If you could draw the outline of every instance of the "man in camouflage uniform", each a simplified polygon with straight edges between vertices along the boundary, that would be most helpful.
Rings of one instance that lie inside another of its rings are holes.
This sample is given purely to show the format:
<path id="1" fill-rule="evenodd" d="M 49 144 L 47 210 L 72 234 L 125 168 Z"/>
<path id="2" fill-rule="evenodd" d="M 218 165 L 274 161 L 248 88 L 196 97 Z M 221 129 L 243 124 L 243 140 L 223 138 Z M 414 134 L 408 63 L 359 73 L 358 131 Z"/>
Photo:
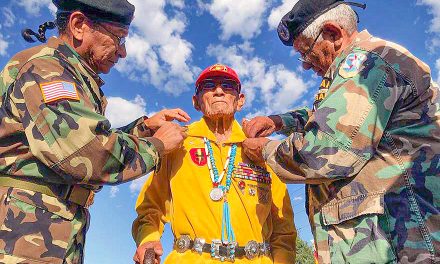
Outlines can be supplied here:
<path id="1" fill-rule="evenodd" d="M 111 129 L 109 121 L 104 117 L 106 101 L 100 88 L 103 84 L 97 73 L 107 73 L 118 60 L 126 56 L 124 40 L 134 13 L 134 6 L 124 0 L 67 0 L 53 0 L 58 9 L 56 22 L 61 36 L 48 39 L 48 43 L 18 53 L 7 63 L 0 76 L 0 263 L 83 263 L 83 252 L 86 232 L 88 228 L 89 218 L 88 206 L 93 202 L 93 195 L 103 184 L 118 184 L 135 179 L 154 169 L 160 161 L 161 156 L 178 147 L 185 137 L 183 128 L 169 121 L 173 120 L 188 121 L 189 117 L 181 110 L 165 110 L 150 118 L 143 117 L 120 129 Z M 25 39 L 32 40 L 32 35 L 45 42 L 45 27 L 53 28 L 54 24 L 50 22 L 42 25 L 38 34 L 30 30 L 24 31 Z"/>
<path id="2" fill-rule="evenodd" d="M 282 19 L 278 28 L 279 37 L 285 45 L 292 46 L 301 54 L 304 69 L 312 69 L 323 77 L 312 111 L 305 108 L 295 110 L 285 114 L 257 118 L 243 123 L 245 132 L 251 138 L 243 143 L 246 154 L 256 160 L 265 159 L 279 177 L 290 183 L 307 183 L 307 209 L 314 236 L 320 263 L 440 263 L 440 110 L 439 87 L 432 81 L 429 67 L 401 46 L 372 36 L 365 30 L 358 33 L 356 23 L 356 14 L 344 1 L 330 0 L 309 1 L 301 0 Z M 289 136 L 283 141 L 270 141 L 262 137 L 269 135 L 276 130 Z"/>

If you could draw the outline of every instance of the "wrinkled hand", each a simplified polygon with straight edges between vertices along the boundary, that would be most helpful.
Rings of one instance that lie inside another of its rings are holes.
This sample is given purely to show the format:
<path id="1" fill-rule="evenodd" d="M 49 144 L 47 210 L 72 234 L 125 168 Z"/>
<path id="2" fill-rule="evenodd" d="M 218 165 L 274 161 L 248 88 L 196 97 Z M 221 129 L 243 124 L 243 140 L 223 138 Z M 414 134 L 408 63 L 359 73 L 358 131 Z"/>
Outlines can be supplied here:
<path id="1" fill-rule="evenodd" d="M 256 163 L 260 163 L 264 162 L 263 154 L 262 154 L 264 146 L 266 145 L 266 143 L 270 141 L 269 139 L 259 137 L 261 138 L 249 138 L 243 141 L 242 144 L 243 150 L 246 156 L 251 160 Z"/>
<path id="2" fill-rule="evenodd" d="M 184 111 L 179 108 L 175 108 L 177 109 L 166 109 L 162 110 L 151 117 L 145 120 L 144 122 L 146 126 L 154 131 L 157 131 L 165 122 L 170 121 L 176 120 L 182 122 L 187 122 L 191 119 L 189 115 Z"/>
<path id="3" fill-rule="evenodd" d="M 178 148 L 182 145 L 183 141 L 187 136 L 185 132 L 187 131 L 187 128 L 179 125 L 178 124 L 166 121 L 154 134 L 153 137 L 157 138 L 157 139 L 161 140 L 164 146 L 164 149 L 162 154 L 167 154 Z"/>
<path id="4" fill-rule="evenodd" d="M 153 249 L 155 254 L 155 259 L 154 264 L 159 264 L 160 262 L 160 257 L 161 257 L 163 253 L 163 249 L 160 241 L 154 241 L 150 242 L 147 242 L 140 245 L 139 246 L 136 251 L 134 255 L 133 259 L 136 264 L 142 264 L 144 263 L 144 259 L 145 253 L 147 249 Z"/>
<path id="5" fill-rule="evenodd" d="M 252 120 L 243 119 L 242 122 L 243 131 L 248 138 L 263 137 L 269 136 L 280 128 L 282 124 L 279 123 L 282 122 L 279 117 L 275 116 L 268 117 L 266 116 L 258 116 L 251 119 Z"/>

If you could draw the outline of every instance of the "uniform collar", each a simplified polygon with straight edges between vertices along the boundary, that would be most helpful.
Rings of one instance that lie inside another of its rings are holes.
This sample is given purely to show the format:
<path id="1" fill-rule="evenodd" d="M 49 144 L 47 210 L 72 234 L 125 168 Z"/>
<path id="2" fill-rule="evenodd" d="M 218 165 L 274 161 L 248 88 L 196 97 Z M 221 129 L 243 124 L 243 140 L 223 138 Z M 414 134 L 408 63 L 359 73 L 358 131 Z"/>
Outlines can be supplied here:
<path id="1" fill-rule="evenodd" d="M 216 142 L 216 138 L 214 134 L 209 128 L 206 122 L 205 118 L 201 118 L 200 120 L 192 123 L 188 128 L 188 136 L 193 137 L 205 137 L 211 141 Z M 238 122 L 234 119 L 232 126 L 232 131 L 230 137 L 223 143 L 238 143 L 243 141 L 247 138 L 246 137 L 241 127 Z"/>
<path id="2" fill-rule="evenodd" d="M 48 48 L 49 47 L 59 51 L 61 56 L 62 56 L 66 59 L 69 60 L 72 56 L 76 58 L 79 62 L 87 71 L 97 84 L 100 88 L 104 83 L 104 82 L 99 76 L 89 65 L 76 51 L 75 49 L 65 42 L 59 38 L 55 37 L 50 37 L 47 43 Z"/>

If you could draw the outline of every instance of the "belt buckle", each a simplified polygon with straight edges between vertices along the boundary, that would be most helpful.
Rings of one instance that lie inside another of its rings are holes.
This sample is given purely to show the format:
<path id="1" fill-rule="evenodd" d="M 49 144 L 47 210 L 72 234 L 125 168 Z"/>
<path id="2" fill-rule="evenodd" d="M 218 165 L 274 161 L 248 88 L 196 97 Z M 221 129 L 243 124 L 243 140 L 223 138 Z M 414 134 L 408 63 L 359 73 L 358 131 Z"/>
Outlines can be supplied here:
<path id="1" fill-rule="evenodd" d="M 190 248 L 190 245 L 191 239 L 189 235 L 181 235 L 176 241 L 175 246 L 176 244 L 176 250 L 177 252 L 182 253 L 186 251 Z"/>
<path id="2" fill-rule="evenodd" d="M 85 208 L 89 208 L 94 202 L 95 192 L 92 190 L 90 190 L 90 192 L 84 205 Z"/>
<path id="3" fill-rule="evenodd" d="M 253 240 L 250 240 L 246 245 L 244 249 L 246 257 L 247 258 L 250 260 L 251 260 L 258 256 L 260 252 L 260 250 L 259 246 L 257 242 Z"/>
<path id="4" fill-rule="evenodd" d="M 201 255 L 203 252 L 203 247 L 205 243 L 205 239 L 201 238 L 195 238 L 194 241 L 193 250 L 199 254 Z"/>

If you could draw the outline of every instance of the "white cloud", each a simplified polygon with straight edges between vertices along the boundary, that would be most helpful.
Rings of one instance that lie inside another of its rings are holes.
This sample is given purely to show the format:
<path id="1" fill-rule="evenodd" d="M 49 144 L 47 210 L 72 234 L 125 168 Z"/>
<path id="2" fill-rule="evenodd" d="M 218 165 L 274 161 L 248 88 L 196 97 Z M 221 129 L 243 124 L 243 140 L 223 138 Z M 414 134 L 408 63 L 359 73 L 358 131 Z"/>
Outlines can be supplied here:
<path id="1" fill-rule="evenodd" d="M 432 15 L 433 17 L 428 31 L 436 35 L 430 40 L 428 47 L 428 49 L 433 53 L 435 49 L 440 47 L 440 1 L 436 0 L 417 0 L 417 4 L 423 5 L 427 5 L 428 7 L 428 13 Z"/>
<path id="2" fill-rule="evenodd" d="M 4 7 L 2 9 L 3 21 L 2 25 L 6 27 L 12 27 L 10 26 L 14 25 L 16 18 L 14 14 L 10 8 Z"/>
<path id="3" fill-rule="evenodd" d="M 138 94 L 134 99 L 130 101 L 120 97 L 108 97 L 108 105 L 106 109 L 106 116 L 111 123 L 113 128 L 115 128 L 123 126 L 146 114 L 145 110 L 146 104 L 145 100 Z"/>
<path id="4" fill-rule="evenodd" d="M 184 1 L 178 0 L 134 0 L 130 2 L 136 6 L 135 18 L 132 24 L 132 34 L 127 40 L 127 58 L 121 61 L 115 68 L 132 80 L 154 85 L 158 89 L 178 96 L 183 92 L 189 90 L 189 84 L 193 84 L 195 73 L 200 71 L 199 68 L 191 66 L 193 45 L 182 37 L 187 25 L 186 17 L 181 10 L 184 6 Z M 170 11 L 173 15 L 168 15 L 165 11 L 166 6 Z"/>
<path id="5" fill-rule="evenodd" d="M 275 29 L 276 29 L 282 17 L 293 8 L 293 6 L 300 0 L 282 0 L 282 4 L 272 9 L 268 18 L 268 23 L 270 28 Z"/>
<path id="6" fill-rule="evenodd" d="M 259 34 L 261 30 L 263 15 L 269 5 L 268 0 L 214 0 L 209 4 L 204 4 L 199 2 L 200 7 L 210 12 L 210 14 L 214 16 L 220 24 L 222 31 L 221 39 L 226 40 L 232 36 L 235 35 L 241 36 L 243 39 L 247 40 Z"/>
<path id="7" fill-rule="evenodd" d="M 152 173 L 149 174 L 141 177 L 135 180 L 130 182 L 130 184 L 129 188 L 131 193 L 134 194 L 138 194 L 142 188 L 147 179 L 151 176 Z"/>
<path id="8" fill-rule="evenodd" d="M 115 186 L 111 186 L 110 191 L 110 198 L 115 198 L 117 193 L 120 191 L 119 187 Z"/>
<path id="9" fill-rule="evenodd" d="M 56 13 L 56 8 L 53 4 L 51 0 L 20 0 L 16 3 L 20 6 L 24 7 L 25 11 L 30 14 L 35 16 L 39 16 L 40 14 L 40 9 L 46 7 L 48 7 L 52 14 Z"/>
<path id="10" fill-rule="evenodd" d="M 303 197 L 299 196 L 295 197 L 291 200 L 295 201 L 299 201 L 303 200 Z"/>
<path id="11" fill-rule="evenodd" d="M 7 54 L 7 49 L 9 45 L 9 42 L 6 40 L 5 39 L 1 33 L 0 36 L 0 55 L 2 56 L 6 56 Z"/>
<path id="12" fill-rule="evenodd" d="M 262 115 L 289 111 L 297 102 L 297 101 L 312 84 L 311 82 L 307 82 L 301 77 L 300 73 L 286 69 L 283 64 L 269 65 L 262 58 L 253 56 L 253 50 L 247 42 L 243 44 L 226 47 L 222 45 L 210 45 L 207 50 L 207 54 L 215 56 L 219 62 L 227 64 L 236 70 L 242 82 L 243 90 L 247 98 L 246 107 L 252 106 L 256 107 L 253 115 Z"/>
<path id="13" fill-rule="evenodd" d="M 435 64 L 436 68 L 437 72 L 436 71 L 437 80 L 437 82 L 436 80 L 437 84 L 440 84 L 440 59 L 437 59 L 436 62 L 436 66 Z"/>

